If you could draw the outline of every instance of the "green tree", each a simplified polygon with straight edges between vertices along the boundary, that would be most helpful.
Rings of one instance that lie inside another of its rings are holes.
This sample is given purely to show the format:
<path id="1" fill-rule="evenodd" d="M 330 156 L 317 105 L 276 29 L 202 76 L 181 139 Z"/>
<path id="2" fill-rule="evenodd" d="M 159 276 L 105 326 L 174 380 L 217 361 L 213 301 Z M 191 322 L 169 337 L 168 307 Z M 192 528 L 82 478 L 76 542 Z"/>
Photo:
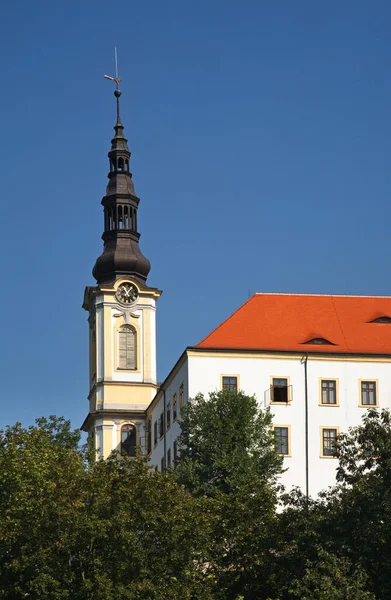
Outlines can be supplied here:
<path id="1" fill-rule="evenodd" d="M 229 494 L 246 486 L 255 487 L 262 485 L 273 487 L 282 471 L 282 459 L 274 452 L 274 438 L 272 426 L 272 418 L 270 412 L 260 410 L 255 397 L 228 391 L 212 392 L 206 399 L 201 393 L 189 402 L 181 423 L 180 450 L 180 459 L 176 471 L 178 479 L 195 496 L 203 495 L 212 496 L 219 492 Z"/>
<path id="2" fill-rule="evenodd" d="M 360 569 L 353 569 L 351 563 L 346 559 L 329 553 L 320 548 L 317 561 L 307 561 L 307 565 L 303 577 L 294 580 L 289 591 L 289 599 L 308 600 L 376 600 L 375 596 L 366 589 L 368 576 Z"/>
<path id="3" fill-rule="evenodd" d="M 260 410 L 255 398 L 244 394 L 222 391 L 210 394 L 208 398 L 201 395 L 190 401 L 181 424 L 181 451 L 176 473 L 179 482 L 196 497 L 208 497 L 213 507 L 214 519 L 212 560 L 209 564 L 208 572 L 217 582 L 216 598 L 233 600 L 239 598 L 259 600 L 267 597 L 271 567 L 275 557 L 273 553 L 274 533 L 278 519 L 276 512 L 278 487 L 277 482 L 282 470 L 282 459 L 274 452 L 274 439 L 270 412 Z"/>
<path id="4" fill-rule="evenodd" d="M 310 590 L 318 581 L 317 598 L 324 588 L 335 586 L 337 590 L 340 579 L 344 581 L 340 597 L 348 593 L 348 584 L 359 580 L 363 597 L 370 592 L 379 600 L 391 599 L 391 584 L 389 576 L 391 569 L 391 419 L 388 411 L 367 410 L 363 416 L 362 425 L 351 428 L 339 437 L 336 454 L 339 460 L 337 472 L 337 484 L 329 491 L 322 494 L 318 499 L 309 501 L 297 492 L 289 495 L 285 509 L 279 516 L 279 528 L 276 532 L 276 572 L 279 576 L 280 586 L 278 590 L 280 600 L 290 600 L 290 580 L 305 581 Z M 305 588 L 298 586 L 298 598 Z M 323 555 L 318 554 L 318 548 L 323 548 Z M 359 573 L 366 574 L 360 580 Z M 335 567 L 341 565 L 341 572 Z"/>
<path id="5" fill-rule="evenodd" d="M 391 581 L 389 575 L 391 571 L 391 420 L 389 411 L 385 410 L 379 412 L 372 409 L 364 413 L 362 425 L 351 428 L 347 433 L 340 436 L 337 449 L 339 464 L 337 475 L 339 484 L 328 496 L 326 506 L 328 515 L 322 534 L 331 548 L 337 545 L 341 548 L 353 564 L 361 564 L 369 576 L 369 587 L 380 600 L 391 598 Z"/>
<path id="6" fill-rule="evenodd" d="M 77 534 L 78 511 L 81 503 L 80 490 L 84 488 L 86 478 L 85 455 L 79 448 L 80 437 L 78 432 L 72 432 L 68 422 L 51 416 L 50 420 L 39 419 L 35 427 L 23 428 L 18 424 L 0 433 L 0 598 L 57 598 L 68 597 L 62 593 L 61 586 L 70 586 L 72 578 L 69 562 Z"/>
<path id="7" fill-rule="evenodd" d="M 316 562 L 318 557 L 318 548 L 322 546 L 323 540 L 323 532 L 322 525 L 327 513 L 324 509 L 322 500 L 308 498 L 297 488 L 280 497 L 281 506 L 282 510 L 278 513 L 278 519 L 273 533 L 274 555 L 275 559 L 271 567 L 272 572 L 269 578 L 270 597 L 282 600 L 288 600 L 290 596 L 289 591 L 293 580 L 303 578 L 305 571 L 305 567 L 308 562 Z"/>
<path id="8" fill-rule="evenodd" d="M 209 560 L 209 534 L 212 517 L 207 499 L 193 497 L 170 476 L 166 478 L 151 472 L 141 459 L 113 458 L 88 465 L 86 450 L 79 447 L 80 433 L 71 431 L 68 421 L 53 418 L 38 420 L 36 425 L 25 429 L 19 424 L 0 432 L 0 599 L 96 600 L 139 599 L 157 600 L 176 599 L 208 600 L 212 598 L 213 579 L 205 574 L 205 565 Z"/>
<path id="9" fill-rule="evenodd" d="M 204 565 L 209 561 L 208 548 L 210 524 L 212 518 L 207 500 L 194 498 L 181 487 L 170 474 L 165 479 L 160 473 L 152 473 L 140 458 L 119 460 L 114 456 L 108 460 L 98 462 L 89 474 L 90 491 L 84 513 L 84 528 L 80 529 L 79 553 L 76 557 L 78 569 L 82 576 L 86 598 L 139 600 L 188 599 L 209 599 L 214 580 L 205 576 Z M 87 546 L 82 540 L 89 540 Z"/>

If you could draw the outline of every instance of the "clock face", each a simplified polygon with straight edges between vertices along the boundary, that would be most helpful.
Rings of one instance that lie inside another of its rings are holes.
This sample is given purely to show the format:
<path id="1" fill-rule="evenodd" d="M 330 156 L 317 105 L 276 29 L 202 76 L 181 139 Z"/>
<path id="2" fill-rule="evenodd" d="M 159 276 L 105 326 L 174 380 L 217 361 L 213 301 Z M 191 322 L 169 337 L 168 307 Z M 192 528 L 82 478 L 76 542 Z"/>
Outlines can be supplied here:
<path id="1" fill-rule="evenodd" d="M 130 304 L 136 300 L 138 295 L 138 291 L 135 285 L 127 282 L 120 285 L 116 293 L 116 297 L 118 301 L 124 304 Z"/>

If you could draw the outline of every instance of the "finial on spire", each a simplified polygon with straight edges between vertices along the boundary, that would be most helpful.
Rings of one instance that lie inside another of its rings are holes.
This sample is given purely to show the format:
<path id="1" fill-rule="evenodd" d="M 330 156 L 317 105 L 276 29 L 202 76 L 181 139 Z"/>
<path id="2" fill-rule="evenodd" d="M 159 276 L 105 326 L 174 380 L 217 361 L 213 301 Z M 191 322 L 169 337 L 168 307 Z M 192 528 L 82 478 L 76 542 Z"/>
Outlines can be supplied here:
<path id="1" fill-rule="evenodd" d="M 117 49 L 115 46 L 115 67 L 116 73 L 115 77 L 111 77 L 111 76 L 105 74 L 104 77 L 105 78 L 112 81 L 116 83 L 116 88 L 114 92 L 117 102 L 117 122 L 120 123 L 120 112 L 119 99 L 121 95 L 121 91 L 119 89 L 119 83 L 123 80 L 119 77 L 118 70 L 118 66 Z"/>

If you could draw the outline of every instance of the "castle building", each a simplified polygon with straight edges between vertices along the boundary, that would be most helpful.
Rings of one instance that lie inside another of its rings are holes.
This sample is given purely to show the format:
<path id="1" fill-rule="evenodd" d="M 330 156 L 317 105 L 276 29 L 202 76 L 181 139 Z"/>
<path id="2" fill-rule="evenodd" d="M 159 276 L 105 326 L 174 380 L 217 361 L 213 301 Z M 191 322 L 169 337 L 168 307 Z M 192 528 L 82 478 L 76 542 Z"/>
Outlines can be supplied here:
<path id="1" fill-rule="evenodd" d="M 92 272 L 98 285 L 86 287 L 83 306 L 89 313 L 90 382 L 89 413 L 81 428 L 94 436 L 97 453 L 105 458 L 114 450 L 134 456 L 138 447 L 151 466 L 163 471 L 174 464 L 178 454 L 179 418 L 189 398 L 221 389 L 240 390 L 257 397 L 261 407 L 270 409 L 273 415 L 276 449 L 283 456 L 286 470 L 281 481 L 288 489 L 297 485 L 310 496 L 335 483 L 337 460 L 333 457 L 337 434 L 360 423 L 364 411 L 370 408 L 391 408 L 391 297 L 377 297 L 285 294 L 256 294 L 197 345 L 187 347 L 162 384 L 158 385 L 156 379 L 156 304 L 161 292 L 146 283 L 151 264 L 140 251 L 137 218 L 138 201 L 129 168 L 130 154 L 120 118 L 119 103 L 120 92 L 117 88 L 117 120 L 109 154 L 109 182 L 102 203 L 104 211 L 104 249 Z"/>
<path id="2" fill-rule="evenodd" d="M 161 469 L 175 460 L 179 427 L 176 421 L 184 404 L 198 393 L 206 394 L 220 389 L 241 390 L 256 397 L 261 407 L 270 409 L 273 419 L 277 452 L 284 456 L 284 466 L 287 470 L 281 477 L 287 489 L 297 485 L 308 495 L 315 496 L 322 490 L 335 483 L 337 460 L 333 457 L 337 434 L 361 423 L 363 413 L 370 408 L 391 408 L 391 297 L 379 297 L 284 294 L 256 294 L 197 345 L 186 349 L 162 385 L 147 412 L 153 434 L 149 457 L 151 463 Z"/>

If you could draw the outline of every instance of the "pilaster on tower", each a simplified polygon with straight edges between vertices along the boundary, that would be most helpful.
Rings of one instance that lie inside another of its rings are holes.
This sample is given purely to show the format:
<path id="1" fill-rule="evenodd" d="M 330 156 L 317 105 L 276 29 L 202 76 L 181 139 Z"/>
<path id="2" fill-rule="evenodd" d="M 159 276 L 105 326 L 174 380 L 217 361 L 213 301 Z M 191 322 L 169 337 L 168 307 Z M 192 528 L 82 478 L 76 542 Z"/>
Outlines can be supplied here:
<path id="1" fill-rule="evenodd" d="M 109 169 L 106 193 L 102 200 L 104 216 L 103 251 L 96 261 L 93 273 L 98 285 L 86 287 L 83 306 L 89 313 L 90 342 L 89 413 L 81 428 L 94 436 L 98 455 L 106 457 L 113 451 L 123 452 L 134 456 L 137 447 L 147 448 L 145 421 L 146 409 L 156 394 L 157 386 L 156 363 L 156 303 L 161 294 L 158 289 L 149 287 L 146 282 L 150 269 L 150 263 L 140 251 L 137 213 L 140 200 L 135 193 L 130 166 L 131 156 L 120 115 L 119 77 L 113 79 L 117 85 L 115 92 L 117 107 L 117 116 L 109 154 Z"/>

